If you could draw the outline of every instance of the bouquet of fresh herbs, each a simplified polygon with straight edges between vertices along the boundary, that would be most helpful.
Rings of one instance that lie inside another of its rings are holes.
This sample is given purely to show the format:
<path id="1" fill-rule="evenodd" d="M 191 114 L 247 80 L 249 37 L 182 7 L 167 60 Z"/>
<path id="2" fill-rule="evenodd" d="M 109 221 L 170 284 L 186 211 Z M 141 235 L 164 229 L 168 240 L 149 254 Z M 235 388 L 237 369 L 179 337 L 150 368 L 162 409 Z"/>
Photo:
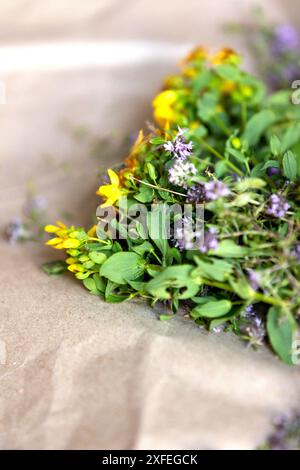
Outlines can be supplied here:
<path id="1" fill-rule="evenodd" d="M 54 236 L 46 244 L 66 251 L 67 261 L 45 266 L 48 272 L 71 271 L 91 293 L 109 302 L 121 302 L 139 296 L 154 304 L 161 301 L 166 307 L 162 320 L 172 319 L 182 306 L 186 316 L 214 331 L 232 331 L 255 346 L 267 341 L 283 361 L 289 364 L 297 364 L 299 352 L 297 336 L 300 312 L 300 187 L 300 106 L 292 105 L 290 93 L 284 90 L 267 97 L 264 83 L 240 69 L 240 58 L 231 49 L 223 49 L 211 58 L 203 48 L 196 48 L 182 61 L 180 73 L 166 79 L 163 90 L 153 101 L 156 128 L 152 127 L 145 136 L 142 130 L 122 166 L 108 170 L 109 181 L 97 190 L 103 201 L 97 211 L 98 223 L 88 231 L 61 223 L 46 226 L 45 230 Z"/>

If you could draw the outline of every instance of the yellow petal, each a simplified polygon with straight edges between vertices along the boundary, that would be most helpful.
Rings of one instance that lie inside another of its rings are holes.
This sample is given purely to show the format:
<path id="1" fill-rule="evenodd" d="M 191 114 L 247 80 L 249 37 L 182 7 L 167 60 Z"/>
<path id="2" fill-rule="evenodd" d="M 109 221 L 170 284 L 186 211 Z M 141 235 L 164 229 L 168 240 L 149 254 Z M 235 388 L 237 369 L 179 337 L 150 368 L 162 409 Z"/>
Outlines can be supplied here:
<path id="1" fill-rule="evenodd" d="M 131 152 L 130 152 L 133 156 L 136 153 L 140 146 L 140 145 L 143 141 L 144 137 L 143 130 L 140 130 L 137 138 L 131 149 Z"/>
<path id="2" fill-rule="evenodd" d="M 54 246 L 52 247 L 58 250 L 64 249 L 63 243 L 60 243 Z"/>
<path id="3" fill-rule="evenodd" d="M 60 229 L 57 226 L 53 225 L 49 224 L 51 225 L 47 225 L 44 227 L 44 231 L 48 232 L 49 233 L 55 233 Z"/>
<path id="4" fill-rule="evenodd" d="M 68 266 L 68 270 L 74 273 L 75 272 L 82 272 L 84 271 L 84 267 L 82 265 L 78 264 L 72 264 Z"/>
<path id="5" fill-rule="evenodd" d="M 111 169 L 108 169 L 107 171 L 112 185 L 118 187 L 120 183 L 118 174 Z"/>
<path id="6" fill-rule="evenodd" d="M 67 227 L 62 221 L 58 220 L 56 221 L 57 227 L 58 225 L 61 229 L 62 228 L 66 229 Z"/>
<path id="7" fill-rule="evenodd" d="M 107 199 L 103 204 L 102 203 L 100 207 L 103 208 L 113 206 L 114 202 L 115 204 L 116 199 L 112 198 Z"/>
<path id="8" fill-rule="evenodd" d="M 108 198 L 113 193 L 115 189 L 113 185 L 106 185 L 104 186 L 100 186 L 97 192 L 98 195 L 103 196 Z"/>
<path id="9" fill-rule="evenodd" d="M 178 96 L 175 90 L 165 90 L 155 97 L 153 101 L 153 105 L 154 107 L 169 106 L 173 104 L 177 101 Z"/>
<path id="10" fill-rule="evenodd" d="M 51 239 L 46 242 L 46 245 L 51 245 L 49 246 L 56 245 L 61 242 L 62 242 L 62 239 L 57 237 L 55 237 Z"/>
<path id="11" fill-rule="evenodd" d="M 80 246 L 81 242 L 79 240 L 75 239 L 70 239 L 70 238 L 63 241 L 62 246 L 65 249 L 74 248 L 78 248 Z"/>

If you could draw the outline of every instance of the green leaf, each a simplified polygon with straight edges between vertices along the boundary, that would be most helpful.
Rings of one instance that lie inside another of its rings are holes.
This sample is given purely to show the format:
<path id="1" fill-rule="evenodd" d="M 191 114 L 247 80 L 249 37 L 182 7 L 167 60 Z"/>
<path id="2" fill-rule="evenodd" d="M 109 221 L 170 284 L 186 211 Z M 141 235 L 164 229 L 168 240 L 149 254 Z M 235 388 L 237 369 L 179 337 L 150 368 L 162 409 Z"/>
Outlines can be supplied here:
<path id="1" fill-rule="evenodd" d="M 245 178 L 235 184 L 235 189 L 240 192 L 248 191 L 250 189 L 260 189 L 266 186 L 266 182 L 262 179 L 258 178 Z"/>
<path id="2" fill-rule="evenodd" d="M 297 124 L 291 125 L 283 136 L 281 144 L 281 153 L 285 152 L 296 144 L 300 141 L 300 126 L 297 122 Z"/>
<path id="3" fill-rule="evenodd" d="M 126 284 L 127 280 L 134 280 L 141 276 L 144 272 L 146 268 L 146 264 L 144 260 L 137 254 L 132 252 L 120 252 L 113 255 L 104 262 L 100 269 L 100 275 L 106 278 L 115 283 L 120 284 Z"/>
<path id="4" fill-rule="evenodd" d="M 294 319 L 291 314 L 287 314 L 283 312 L 281 308 L 273 306 L 269 309 L 267 319 L 267 330 L 269 339 L 271 344 L 273 348 L 281 359 L 286 363 L 290 365 L 294 365 L 292 356 L 293 352 L 292 350 L 294 338 L 297 330 L 297 325 Z"/>
<path id="5" fill-rule="evenodd" d="M 262 169 L 265 170 L 270 167 L 274 167 L 279 168 L 280 164 L 279 166 L 279 161 L 275 160 L 268 160 L 265 164 L 264 162 Z"/>
<path id="6" fill-rule="evenodd" d="M 156 182 L 156 174 L 155 167 L 149 162 L 148 161 L 146 165 L 147 167 L 148 172 L 150 179 L 154 182 Z"/>
<path id="7" fill-rule="evenodd" d="M 270 139 L 270 143 L 271 153 L 275 156 L 276 156 L 280 155 L 281 151 L 281 143 L 279 139 L 276 135 L 272 135 Z"/>
<path id="8" fill-rule="evenodd" d="M 232 278 L 229 278 L 229 282 L 232 288 L 237 295 L 241 298 L 247 300 L 252 298 L 255 294 L 255 292 L 249 284 L 247 280 L 244 276 L 242 276 L 237 279 Z"/>
<path id="9" fill-rule="evenodd" d="M 127 294 L 122 294 L 115 292 L 118 288 L 119 286 L 109 280 L 108 280 L 105 291 L 105 299 L 107 302 L 114 303 L 119 303 L 124 301 L 128 299 L 129 295 Z"/>
<path id="10" fill-rule="evenodd" d="M 146 241 L 142 243 L 142 244 L 134 246 L 132 249 L 134 252 L 141 256 L 143 256 L 146 254 L 144 253 L 153 252 L 154 249 L 151 243 L 147 241 Z"/>
<path id="11" fill-rule="evenodd" d="M 83 280 L 83 284 L 92 294 L 97 295 L 98 295 L 98 291 L 95 280 L 91 278 L 87 278 Z"/>
<path id="12" fill-rule="evenodd" d="M 201 305 L 199 305 L 192 310 L 191 315 L 195 320 L 200 317 L 211 318 L 216 318 L 221 317 L 225 315 L 230 311 L 232 307 L 232 303 L 228 300 L 221 300 L 217 301 L 210 301 Z"/>
<path id="13" fill-rule="evenodd" d="M 241 76 L 241 72 L 239 68 L 233 65 L 229 64 L 223 64 L 216 67 L 216 73 L 222 78 L 226 80 L 235 82 L 239 81 L 239 80 Z"/>
<path id="14" fill-rule="evenodd" d="M 213 296 L 207 296 L 203 297 L 192 297 L 192 299 L 191 299 L 194 303 L 199 304 L 201 305 L 206 303 L 210 301 L 217 301 L 217 298 Z"/>
<path id="15" fill-rule="evenodd" d="M 221 325 L 227 321 L 238 315 L 246 307 L 243 305 L 239 306 L 234 306 L 228 314 L 220 318 L 215 319 L 210 322 L 209 327 L 209 331 L 211 331 L 215 328 Z"/>
<path id="16" fill-rule="evenodd" d="M 212 77 L 212 73 L 211 70 L 207 69 L 203 69 L 202 73 L 197 75 L 193 80 L 192 84 L 193 90 L 193 92 L 198 93 L 208 86 L 210 82 Z"/>
<path id="17" fill-rule="evenodd" d="M 101 293 L 104 294 L 106 287 L 106 279 L 105 281 L 100 277 L 98 273 L 95 273 L 93 276 L 97 290 Z"/>
<path id="18" fill-rule="evenodd" d="M 173 266 L 165 268 L 150 281 L 148 283 L 146 287 L 147 291 L 155 298 L 162 299 L 170 299 L 172 296 L 170 291 L 178 289 L 178 292 L 174 296 L 179 299 L 187 299 L 196 295 L 199 289 L 199 285 L 192 279 L 190 275 L 192 268 L 190 265 L 183 265 L 179 266 Z"/>
<path id="19" fill-rule="evenodd" d="M 290 151 L 287 151 L 284 156 L 283 159 L 283 166 L 284 174 L 289 180 L 294 181 L 296 180 L 297 176 L 297 162 L 296 157 L 294 153 Z"/>
<path id="20" fill-rule="evenodd" d="M 224 240 L 219 243 L 218 248 L 212 251 L 213 254 L 220 257 L 225 258 L 242 258 L 246 256 L 249 252 L 248 248 L 237 245 L 234 241 L 230 240 Z"/>
<path id="21" fill-rule="evenodd" d="M 228 172 L 228 167 L 226 161 L 221 160 L 217 162 L 216 161 L 215 168 L 215 173 L 218 179 L 219 178 L 221 177 Z"/>
<path id="22" fill-rule="evenodd" d="M 42 264 L 42 269 L 49 275 L 59 275 L 67 271 L 67 263 L 66 265 L 65 261 L 60 260 L 57 260 L 55 261 L 47 262 Z"/>
<path id="23" fill-rule="evenodd" d="M 208 122 L 216 115 L 217 95 L 213 93 L 209 92 L 207 92 L 203 94 L 202 98 L 198 100 L 197 104 L 198 112 L 198 117 L 204 122 Z"/>
<path id="24" fill-rule="evenodd" d="M 249 204 L 249 203 L 256 204 L 260 204 L 255 200 L 259 197 L 257 193 L 249 192 L 244 192 L 246 193 L 239 194 L 230 204 L 230 206 L 235 207 L 243 207 Z"/>
<path id="25" fill-rule="evenodd" d="M 211 258 L 207 261 L 204 261 L 197 257 L 195 257 L 195 262 L 197 263 L 198 267 L 194 269 L 192 273 L 192 277 L 201 277 L 218 281 L 222 282 L 227 279 L 232 270 L 232 265 L 225 261 Z"/>
<path id="26" fill-rule="evenodd" d="M 102 264 L 107 258 L 107 257 L 104 253 L 98 252 L 91 252 L 90 254 L 89 252 L 89 257 L 94 263 L 98 264 Z"/>
<path id="27" fill-rule="evenodd" d="M 154 189 L 146 186 L 145 185 L 141 185 L 140 189 L 139 187 L 139 192 L 134 195 L 134 198 L 140 202 L 143 203 L 147 203 L 152 202 L 152 201 L 154 197 Z"/>
<path id="28" fill-rule="evenodd" d="M 155 137 L 150 140 L 150 143 L 154 145 L 160 145 L 165 143 L 166 142 L 164 138 L 157 136 L 159 137 Z"/>
<path id="29" fill-rule="evenodd" d="M 270 110 L 262 110 L 250 118 L 246 126 L 243 136 L 242 135 L 243 140 L 247 141 L 251 146 L 257 144 L 261 137 L 268 127 L 276 121 L 276 115 Z"/>
<path id="30" fill-rule="evenodd" d="M 171 314 L 161 314 L 159 317 L 160 321 L 168 321 L 173 318 L 175 318 L 175 315 Z"/>
<path id="31" fill-rule="evenodd" d="M 169 249 L 167 229 L 166 230 L 167 224 L 166 226 L 167 217 L 162 204 L 159 204 L 152 210 L 147 214 L 147 221 L 149 236 L 165 258 L 167 254 Z"/>

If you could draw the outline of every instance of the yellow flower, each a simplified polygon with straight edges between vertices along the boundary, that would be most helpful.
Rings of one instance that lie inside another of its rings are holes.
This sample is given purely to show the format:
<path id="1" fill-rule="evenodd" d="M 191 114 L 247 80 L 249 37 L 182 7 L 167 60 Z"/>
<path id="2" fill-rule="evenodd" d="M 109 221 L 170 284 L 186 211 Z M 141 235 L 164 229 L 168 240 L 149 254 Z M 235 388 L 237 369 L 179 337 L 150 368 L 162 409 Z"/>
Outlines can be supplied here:
<path id="1" fill-rule="evenodd" d="M 165 90 L 155 97 L 153 101 L 154 115 L 155 120 L 163 127 L 167 122 L 175 122 L 177 119 L 177 114 L 175 110 L 175 105 L 178 100 L 178 95 L 176 91 L 172 90 Z"/>
<path id="2" fill-rule="evenodd" d="M 97 225 L 93 225 L 88 231 L 87 233 L 89 237 L 95 237 L 96 235 L 96 231 Z"/>
<path id="3" fill-rule="evenodd" d="M 227 80 L 223 82 L 221 86 L 221 92 L 225 94 L 229 94 L 235 90 L 236 89 L 236 85 L 233 81 Z"/>
<path id="4" fill-rule="evenodd" d="M 125 192 L 124 190 L 120 188 L 120 180 L 118 174 L 113 171 L 112 169 L 108 169 L 108 173 L 111 183 L 111 184 L 100 186 L 97 192 L 95 193 L 106 199 L 106 202 L 101 205 L 102 209 L 104 207 L 108 207 L 113 205 L 122 197 Z"/>
<path id="5" fill-rule="evenodd" d="M 220 65 L 226 63 L 232 64 L 235 65 L 239 63 L 240 59 L 236 52 L 233 50 L 229 48 L 224 48 L 220 50 L 211 58 L 211 62 L 215 65 Z"/>
<path id="6" fill-rule="evenodd" d="M 183 59 L 181 63 L 184 64 L 185 64 L 199 60 L 205 60 L 207 57 L 207 51 L 204 47 L 200 46 L 198 46 L 190 51 L 188 55 Z"/>
<path id="7" fill-rule="evenodd" d="M 59 221 L 56 222 L 57 225 L 46 225 L 44 229 L 47 233 L 55 234 L 56 236 L 46 242 L 46 246 L 47 245 L 51 246 L 56 249 L 75 249 L 79 247 L 82 243 L 84 241 L 85 235 L 84 231 L 81 228 L 81 231 L 77 230 L 73 227 L 67 228 L 66 225 Z"/>
<path id="8" fill-rule="evenodd" d="M 183 76 L 187 77 L 188 78 L 194 78 L 197 74 L 198 73 L 196 69 L 192 67 L 187 66 L 189 67 L 185 67 L 182 71 Z"/>

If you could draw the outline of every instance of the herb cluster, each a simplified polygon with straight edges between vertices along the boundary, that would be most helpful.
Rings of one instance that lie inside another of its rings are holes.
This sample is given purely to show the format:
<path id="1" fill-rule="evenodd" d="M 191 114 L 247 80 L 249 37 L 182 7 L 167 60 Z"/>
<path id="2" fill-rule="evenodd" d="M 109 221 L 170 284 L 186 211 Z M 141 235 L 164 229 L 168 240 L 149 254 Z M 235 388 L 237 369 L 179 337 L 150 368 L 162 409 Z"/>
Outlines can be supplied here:
<path id="1" fill-rule="evenodd" d="M 171 319 L 183 304 L 187 307 L 190 318 L 214 331 L 231 330 L 255 346 L 267 341 L 282 360 L 289 364 L 295 364 L 295 349 L 300 310 L 300 187 L 300 106 L 291 105 L 289 91 L 280 91 L 268 97 L 264 83 L 241 70 L 239 57 L 231 49 L 223 49 L 211 58 L 203 48 L 197 48 L 182 61 L 180 74 L 166 78 L 163 90 L 153 101 L 156 125 L 145 136 L 142 131 L 121 168 L 107 170 L 111 183 L 100 186 L 98 193 L 102 198 L 102 208 L 116 207 L 116 217 L 111 220 L 105 233 L 94 225 L 89 231 L 60 223 L 46 226 L 46 231 L 54 235 L 47 244 L 67 252 L 66 265 L 91 293 L 109 302 L 121 302 L 140 295 L 152 304 L 162 300 L 170 309 L 160 319 Z M 157 219 L 155 210 L 147 212 L 147 237 L 139 220 L 132 219 L 129 232 L 122 238 L 122 200 L 125 196 L 129 206 L 138 202 L 148 209 L 154 204 L 204 204 L 204 235 L 190 234 L 188 220 L 183 221 L 181 236 L 173 232 L 169 238 L 154 236 Z M 54 264 L 56 272 L 65 268 Z M 109 237 L 114 232 L 120 237 Z"/>

